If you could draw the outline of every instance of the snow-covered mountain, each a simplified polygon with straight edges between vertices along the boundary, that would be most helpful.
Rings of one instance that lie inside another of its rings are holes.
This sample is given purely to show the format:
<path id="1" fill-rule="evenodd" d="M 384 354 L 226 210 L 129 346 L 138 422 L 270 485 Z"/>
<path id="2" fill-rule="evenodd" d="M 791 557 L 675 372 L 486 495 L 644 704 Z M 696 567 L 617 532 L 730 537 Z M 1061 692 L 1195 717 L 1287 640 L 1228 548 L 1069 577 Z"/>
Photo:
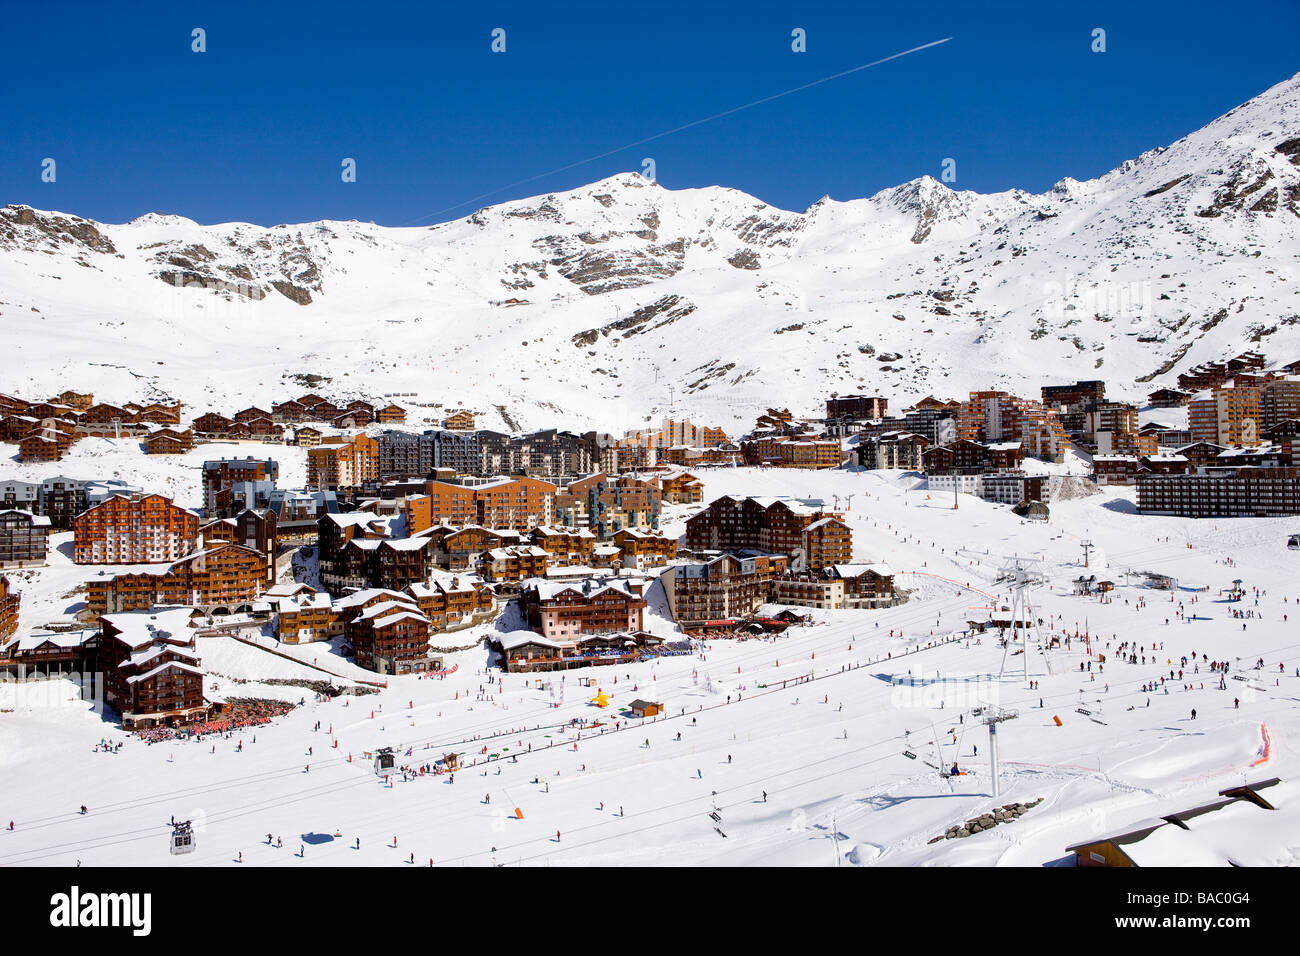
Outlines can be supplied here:
<path id="1" fill-rule="evenodd" d="M 1040 383 L 1102 377 L 1118 397 L 1138 397 L 1190 365 L 1255 348 L 1286 362 L 1300 357 L 1300 74 L 1167 147 L 1150 151 L 1093 181 L 1063 180 L 1044 194 L 955 191 L 927 176 L 857 201 L 821 200 L 802 213 L 784 211 L 727 188 L 668 190 L 635 174 L 618 175 L 582 188 L 488 207 L 463 219 L 425 228 L 389 228 L 353 221 L 274 226 L 211 225 L 156 213 L 116 226 L 16 205 L 0 209 L 0 316 L 7 348 L 0 390 L 38 398 L 72 386 L 117 401 L 162 396 L 221 411 L 288 398 L 315 374 L 321 394 L 346 398 L 416 392 L 416 402 L 475 407 L 494 426 L 632 428 L 672 411 L 735 429 L 770 404 L 812 414 L 829 394 L 868 390 L 897 400 L 997 386 L 1035 395 Z"/>

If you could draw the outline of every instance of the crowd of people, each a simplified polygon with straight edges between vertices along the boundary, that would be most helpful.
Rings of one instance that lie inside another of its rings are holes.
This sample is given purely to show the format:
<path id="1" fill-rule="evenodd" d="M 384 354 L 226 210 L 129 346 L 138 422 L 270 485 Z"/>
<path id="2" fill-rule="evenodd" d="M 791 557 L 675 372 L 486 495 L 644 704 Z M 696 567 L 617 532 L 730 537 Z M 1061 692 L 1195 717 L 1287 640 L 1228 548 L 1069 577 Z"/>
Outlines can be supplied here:
<path id="1" fill-rule="evenodd" d="M 289 712 L 295 706 L 291 703 L 269 700 L 251 699 L 232 702 L 228 713 L 223 719 L 194 723 L 181 727 L 158 727 L 136 731 L 137 735 L 149 744 L 172 740 L 202 739 L 213 734 L 228 736 L 235 731 L 269 724 L 274 718 Z"/>

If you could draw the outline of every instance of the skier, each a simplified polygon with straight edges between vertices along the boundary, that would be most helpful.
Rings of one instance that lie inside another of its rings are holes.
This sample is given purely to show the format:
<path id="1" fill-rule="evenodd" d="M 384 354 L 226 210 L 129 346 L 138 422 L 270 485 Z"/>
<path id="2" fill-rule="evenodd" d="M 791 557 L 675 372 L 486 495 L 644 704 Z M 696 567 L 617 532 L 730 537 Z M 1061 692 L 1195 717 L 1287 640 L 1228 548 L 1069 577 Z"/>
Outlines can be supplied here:
<path id="1" fill-rule="evenodd" d="M 1234 698 L 1234 707 L 1235 709 L 1239 709 L 1239 700 L 1238 698 Z"/>
<path id="2" fill-rule="evenodd" d="M 730 764 L 732 763 L 732 755 L 728 754 L 727 762 Z"/>
<path id="3" fill-rule="evenodd" d="M 767 801 L 767 795 L 766 790 L 762 791 L 762 799 L 765 804 Z"/>
<path id="4" fill-rule="evenodd" d="M 86 805 L 80 805 L 80 812 L 82 815 L 86 815 L 88 811 Z"/>
<path id="5" fill-rule="evenodd" d="M 1194 720 L 1196 719 L 1196 710 L 1193 708 L 1191 711 L 1191 719 Z"/>
<path id="6" fill-rule="evenodd" d="M 561 841 L 561 833 L 558 829 L 557 832 L 556 839 L 557 843 Z"/>
<path id="7" fill-rule="evenodd" d="M 485 793 L 485 798 L 484 803 L 486 804 L 490 804 L 490 793 L 486 794 Z"/>

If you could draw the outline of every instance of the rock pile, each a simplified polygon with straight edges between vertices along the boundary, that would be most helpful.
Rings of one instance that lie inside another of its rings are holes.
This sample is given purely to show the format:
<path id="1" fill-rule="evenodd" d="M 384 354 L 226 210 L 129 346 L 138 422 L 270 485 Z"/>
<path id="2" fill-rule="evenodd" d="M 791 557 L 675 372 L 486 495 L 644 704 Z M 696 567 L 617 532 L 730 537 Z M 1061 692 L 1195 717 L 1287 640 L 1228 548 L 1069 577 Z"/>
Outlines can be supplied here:
<path id="1" fill-rule="evenodd" d="M 1000 824 L 1012 822 L 1042 802 L 1043 798 L 1041 797 L 1027 804 L 1019 802 L 1006 804 L 968 820 L 963 824 L 952 826 L 943 834 L 932 839 L 928 843 L 934 843 L 947 839 L 963 838 L 992 828 Z"/>

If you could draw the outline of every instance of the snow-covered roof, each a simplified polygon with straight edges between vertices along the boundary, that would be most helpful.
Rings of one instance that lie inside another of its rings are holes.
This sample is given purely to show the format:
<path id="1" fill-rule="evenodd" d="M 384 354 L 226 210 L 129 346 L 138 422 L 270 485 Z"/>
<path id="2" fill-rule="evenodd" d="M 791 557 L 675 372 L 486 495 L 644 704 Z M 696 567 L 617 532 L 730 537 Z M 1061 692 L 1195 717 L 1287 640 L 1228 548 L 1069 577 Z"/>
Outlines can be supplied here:
<path id="1" fill-rule="evenodd" d="M 385 601 L 366 608 L 361 614 L 359 618 L 361 620 L 380 618 L 392 613 L 396 610 L 411 610 L 417 607 L 415 600 L 407 596 L 405 599 Z"/>
<path id="2" fill-rule="evenodd" d="M 17 514 L 29 519 L 32 527 L 49 527 L 51 523 L 50 517 L 43 515 L 35 515 L 30 512 L 19 509 L 6 509 L 0 511 L 0 518 L 7 514 Z"/>
<path id="3" fill-rule="evenodd" d="M 841 577 L 852 578 L 868 572 L 872 572 L 882 576 L 892 576 L 894 572 L 890 566 L 884 563 L 852 563 L 833 565 L 835 573 Z"/>
<path id="4" fill-rule="evenodd" d="M 91 630 L 83 631 L 36 633 L 15 637 L 0 647 L 0 652 L 8 652 L 12 649 L 22 652 L 27 652 L 48 644 L 63 648 L 74 648 L 84 644 L 95 636 L 95 632 Z"/>
<path id="5" fill-rule="evenodd" d="M 603 578 L 589 578 L 590 586 L 587 591 L 583 591 L 583 582 L 573 581 L 555 581 L 539 578 L 529 579 L 529 585 L 536 590 L 540 600 L 549 600 L 565 591 L 575 591 L 587 597 L 593 597 L 606 591 L 615 591 L 629 597 L 640 597 L 631 592 L 629 579 L 610 577 Z"/>
<path id="6" fill-rule="evenodd" d="M 264 592 L 264 596 L 269 598 L 278 597 L 292 597 L 304 593 L 313 593 L 315 589 L 304 583 L 277 583 Z"/>
<path id="7" fill-rule="evenodd" d="M 350 512 L 346 513 L 330 513 L 324 516 L 342 528 L 353 526 L 363 526 L 375 523 L 386 524 L 386 519 L 371 512 Z"/>
<path id="8" fill-rule="evenodd" d="M 198 667 L 175 661 L 169 661 L 143 674 L 137 675 L 127 678 L 127 682 L 132 684 L 149 679 L 170 668 L 175 668 L 200 676 L 204 676 L 204 671 Z"/>
<path id="9" fill-rule="evenodd" d="M 338 599 L 335 603 L 336 608 L 343 609 L 361 605 L 378 597 L 384 596 L 391 600 L 395 600 L 409 602 L 409 596 L 391 590 L 375 588 L 370 588 L 354 592 Z"/>
<path id="10" fill-rule="evenodd" d="M 156 645 L 137 651 L 133 651 L 130 656 L 119 664 L 119 668 L 131 666 L 142 666 L 166 652 L 186 657 L 197 662 L 198 658 L 197 653 L 187 648 L 171 645 Z"/>
<path id="11" fill-rule="evenodd" d="M 101 616 L 117 632 L 116 638 L 134 649 L 143 647 L 157 640 L 163 639 L 178 643 L 192 644 L 191 615 L 194 609 L 187 607 L 171 607 L 151 610 L 119 613 Z"/>
<path id="12" fill-rule="evenodd" d="M 554 649 L 561 649 L 564 645 L 531 631 L 514 631 L 501 636 L 498 640 L 504 650 L 509 651 L 528 644 L 535 644 Z"/>
<path id="13" fill-rule="evenodd" d="M 428 625 L 430 622 L 428 618 L 416 611 L 408 609 L 404 609 L 372 620 L 373 626 L 377 628 L 385 627 L 405 621 L 414 621 Z"/>
<path id="14" fill-rule="evenodd" d="M 804 530 L 811 530 L 823 527 L 833 523 L 842 523 L 839 519 L 833 516 L 829 516 L 817 520 L 809 524 Z"/>

